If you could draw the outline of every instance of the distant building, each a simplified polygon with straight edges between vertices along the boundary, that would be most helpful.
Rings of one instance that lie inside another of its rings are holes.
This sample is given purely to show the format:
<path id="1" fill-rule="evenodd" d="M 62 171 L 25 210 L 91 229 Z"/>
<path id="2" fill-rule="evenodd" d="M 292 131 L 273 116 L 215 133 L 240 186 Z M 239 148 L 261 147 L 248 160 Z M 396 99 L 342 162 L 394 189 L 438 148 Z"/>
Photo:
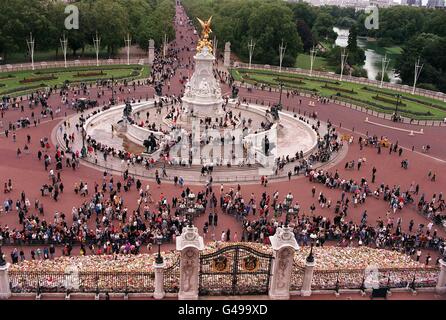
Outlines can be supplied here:
<path id="1" fill-rule="evenodd" d="M 379 7 L 387 7 L 398 4 L 392 1 L 394 0 L 300 0 L 310 4 L 314 6 L 326 6 L 330 5 L 342 7 L 352 7 L 358 10 L 363 10 L 367 7 L 371 5 Z M 291 2 L 299 2 L 299 0 L 285 0 Z M 406 0 L 408 1 L 414 1 L 416 0 Z"/>
<path id="2" fill-rule="evenodd" d="M 392 0 L 370 0 L 370 5 L 380 7 L 388 7 L 394 4 Z"/>
<path id="3" fill-rule="evenodd" d="M 428 0 L 427 5 L 425 5 L 429 8 L 444 8 L 445 6 L 445 0 Z"/>

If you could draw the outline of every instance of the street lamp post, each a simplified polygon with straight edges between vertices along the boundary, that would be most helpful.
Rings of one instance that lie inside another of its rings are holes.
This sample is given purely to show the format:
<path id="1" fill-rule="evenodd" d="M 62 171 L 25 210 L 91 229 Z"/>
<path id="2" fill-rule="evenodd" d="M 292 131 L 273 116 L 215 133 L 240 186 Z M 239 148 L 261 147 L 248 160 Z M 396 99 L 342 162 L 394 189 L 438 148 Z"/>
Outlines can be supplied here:
<path id="1" fill-rule="evenodd" d="M 161 255 L 161 250 L 162 238 L 163 238 L 161 234 L 160 233 L 157 237 L 158 250 L 158 254 L 155 260 L 156 264 L 163 264 L 163 257 Z"/>
<path id="2" fill-rule="evenodd" d="M 82 126 L 82 132 L 81 130 L 82 134 L 82 143 L 84 149 L 85 147 L 85 129 L 83 125 Z"/>
<path id="3" fill-rule="evenodd" d="M 112 90 L 112 105 L 116 104 L 115 103 L 114 90 L 114 77 L 112 74 L 112 82 L 111 86 Z"/>
<path id="4" fill-rule="evenodd" d="M 401 96 L 400 94 L 396 94 L 396 95 L 397 100 L 396 98 L 395 112 L 394 120 L 396 123 L 397 119 L 398 107 L 400 102 Z"/>
<path id="5" fill-rule="evenodd" d="M 279 102 L 279 106 L 281 106 L 282 96 L 283 82 L 279 82 L 280 90 Z"/>

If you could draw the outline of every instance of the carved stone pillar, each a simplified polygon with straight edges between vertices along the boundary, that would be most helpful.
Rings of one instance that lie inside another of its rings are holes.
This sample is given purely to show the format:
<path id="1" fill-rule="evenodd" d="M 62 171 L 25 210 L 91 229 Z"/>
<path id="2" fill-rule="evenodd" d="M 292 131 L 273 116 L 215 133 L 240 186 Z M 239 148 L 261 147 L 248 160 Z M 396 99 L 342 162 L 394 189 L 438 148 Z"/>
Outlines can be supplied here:
<path id="1" fill-rule="evenodd" d="M 290 299 L 290 285 L 291 275 L 293 267 L 295 250 L 299 248 L 293 232 L 289 227 L 278 227 L 274 236 L 270 236 L 270 240 L 274 253 L 274 258 L 272 268 L 272 273 L 269 291 L 269 297 L 272 299 Z"/>
<path id="2" fill-rule="evenodd" d="M 438 280 L 436 287 L 436 292 L 439 294 L 446 294 L 446 262 L 443 258 L 439 261 L 440 265 L 440 272 Z"/>
<path id="3" fill-rule="evenodd" d="M 194 300 L 198 299 L 200 259 L 199 261 L 200 251 L 204 249 L 204 245 L 203 238 L 198 233 L 198 229 L 193 226 L 184 227 L 181 236 L 176 239 L 176 247 L 177 251 L 180 251 L 180 287 L 178 295 L 178 300 Z"/>
<path id="4" fill-rule="evenodd" d="M 155 49 L 154 40 L 152 39 L 149 40 L 149 45 L 148 49 L 149 49 L 148 63 L 151 67 L 152 66 L 154 61 L 155 55 Z"/>
<path id="5" fill-rule="evenodd" d="M 11 294 L 9 280 L 8 271 L 10 263 L 6 263 L 6 265 L 2 266 L 0 266 L 0 299 L 7 299 L 11 297 Z M 2 254 L 1 251 L 0 254 Z"/>
<path id="6" fill-rule="evenodd" d="M 313 276 L 313 272 L 315 265 L 314 257 L 311 261 L 308 256 L 306 262 L 305 266 L 305 270 L 304 277 L 302 285 L 301 294 L 303 296 L 310 296 L 311 294 L 311 285 Z"/>
<path id="7" fill-rule="evenodd" d="M 230 67 L 231 64 L 230 59 L 231 48 L 230 47 L 231 43 L 230 42 L 226 42 L 225 46 L 224 57 L 224 66 L 226 67 Z"/>
<path id="8" fill-rule="evenodd" d="M 154 298 L 157 299 L 163 299 L 165 295 L 164 286 L 164 270 L 165 264 L 164 262 L 160 264 L 159 264 L 155 262 L 154 264 L 155 276 L 155 283 Z"/>

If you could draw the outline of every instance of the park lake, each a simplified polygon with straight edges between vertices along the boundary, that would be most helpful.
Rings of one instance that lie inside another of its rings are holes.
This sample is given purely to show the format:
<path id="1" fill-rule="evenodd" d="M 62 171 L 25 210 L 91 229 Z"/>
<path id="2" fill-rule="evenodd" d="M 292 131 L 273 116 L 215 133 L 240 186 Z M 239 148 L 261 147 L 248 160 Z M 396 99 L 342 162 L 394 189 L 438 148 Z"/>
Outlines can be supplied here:
<path id="1" fill-rule="evenodd" d="M 381 71 L 382 65 L 382 60 L 385 54 L 387 54 L 387 58 L 391 60 L 390 61 L 387 73 L 392 83 L 396 83 L 400 81 L 400 78 L 395 73 L 394 69 L 395 61 L 401 50 L 399 47 L 391 47 L 385 48 L 379 47 L 375 41 L 370 41 L 363 37 L 358 37 L 358 46 L 364 49 L 366 58 L 363 68 L 367 71 L 369 79 L 375 79 L 377 74 Z M 342 47 L 346 47 L 348 39 L 349 31 L 348 29 L 343 29 L 335 27 L 332 29 L 338 34 L 335 44 Z"/>

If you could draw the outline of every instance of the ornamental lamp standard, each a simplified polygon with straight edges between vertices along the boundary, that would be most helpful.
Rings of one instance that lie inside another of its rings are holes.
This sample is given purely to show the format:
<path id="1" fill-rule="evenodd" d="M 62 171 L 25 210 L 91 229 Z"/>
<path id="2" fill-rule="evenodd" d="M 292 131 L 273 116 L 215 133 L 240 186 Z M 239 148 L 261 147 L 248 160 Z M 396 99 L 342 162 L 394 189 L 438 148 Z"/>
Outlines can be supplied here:
<path id="1" fill-rule="evenodd" d="M 192 223 L 193 218 L 195 214 L 196 209 L 194 208 L 196 207 L 192 207 L 187 210 L 188 211 L 188 215 L 189 225 L 193 224 Z"/>
<path id="2" fill-rule="evenodd" d="M 156 238 L 158 246 L 158 254 L 155 260 L 156 264 L 163 264 L 163 257 L 161 255 L 161 246 L 163 238 L 164 237 L 160 234 L 158 234 Z"/>
<path id="3" fill-rule="evenodd" d="M 294 215 L 295 212 L 293 208 L 290 207 L 287 212 L 286 219 L 286 221 L 290 222 L 289 221 L 291 216 Z"/>
<path id="4" fill-rule="evenodd" d="M 316 234 L 312 233 L 310 236 L 311 242 L 311 247 L 310 252 L 307 258 L 306 257 L 306 261 L 310 263 L 314 262 L 313 250 L 314 242 L 317 237 Z"/>
<path id="5" fill-rule="evenodd" d="M 286 202 L 287 206 L 291 206 L 293 198 L 293 195 L 290 193 L 289 192 L 286 196 Z"/>

